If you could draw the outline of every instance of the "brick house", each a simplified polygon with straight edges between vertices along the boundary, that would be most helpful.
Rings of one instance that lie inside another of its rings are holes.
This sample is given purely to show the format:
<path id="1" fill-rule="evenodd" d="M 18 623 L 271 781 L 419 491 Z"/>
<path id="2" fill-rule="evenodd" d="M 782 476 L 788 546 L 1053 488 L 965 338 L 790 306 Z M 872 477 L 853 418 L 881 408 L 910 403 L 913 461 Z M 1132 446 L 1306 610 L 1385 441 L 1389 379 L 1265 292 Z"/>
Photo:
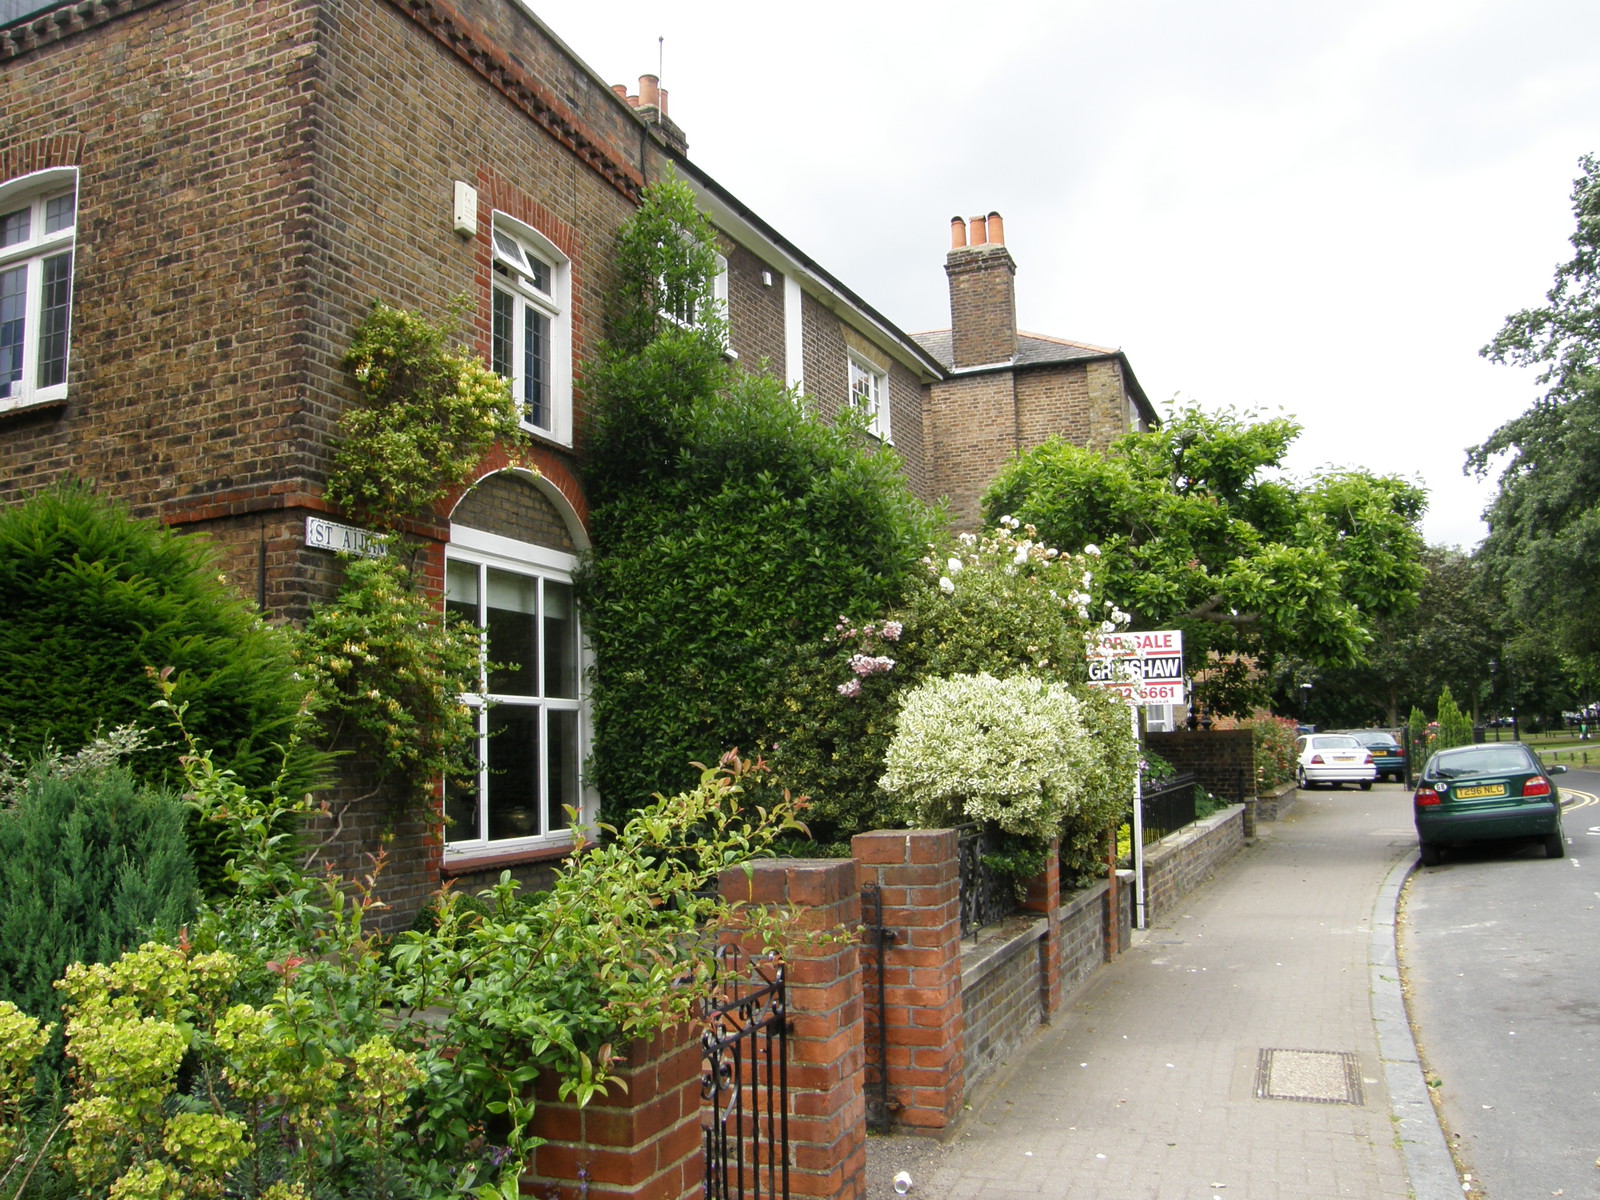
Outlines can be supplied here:
<path id="1" fill-rule="evenodd" d="M 570 576 L 590 540 L 579 471 L 587 419 L 581 381 L 615 277 L 610 248 L 645 186 L 673 170 L 691 186 L 721 235 L 731 355 L 805 389 L 825 413 L 862 403 L 924 499 L 950 495 L 959 521 L 972 523 L 982 486 L 1007 456 L 1058 432 L 1092 445 L 1154 417 L 1121 353 L 1016 332 L 1010 260 L 997 216 L 975 219 L 949 257 L 954 332 L 910 337 L 694 166 L 653 76 L 634 93 L 605 84 L 516 0 L 72 0 L 0 0 L 0 503 L 13 502 L 65 477 L 87 478 L 149 517 L 211 537 L 234 584 L 269 613 L 294 619 L 337 588 L 341 569 L 330 548 L 352 532 L 323 499 L 331 432 L 354 393 L 341 365 L 352 329 L 375 299 L 433 314 L 467 296 L 471 344 L 513 383 L 534 448 L 517 458 L 491 453 L 475 479 L 421 527 L 429 578 L 455 611 L 493 628 L 514 628 L 539 657 L 481 717 L 486 774 L 441 845 L 420 825 L 400 829 L 384 893 L 406 912 L 449 876 L 475 887 L 508 867 L 531 879 L 565 848 L 563 804 L 595 809 L 578 776 L 588 741 L 582 686 L 585 651 Z M 389 823 L 383 804 L 350 814 L 342 845 L 348 868 Z"/>

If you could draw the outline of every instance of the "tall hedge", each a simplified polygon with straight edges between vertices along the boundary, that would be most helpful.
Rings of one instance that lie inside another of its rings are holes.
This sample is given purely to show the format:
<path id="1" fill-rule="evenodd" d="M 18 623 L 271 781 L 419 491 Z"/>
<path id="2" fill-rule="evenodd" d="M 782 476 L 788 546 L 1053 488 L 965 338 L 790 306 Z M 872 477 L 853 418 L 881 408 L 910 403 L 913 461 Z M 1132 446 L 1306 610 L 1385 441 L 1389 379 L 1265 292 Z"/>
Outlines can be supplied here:
<path id="1" fill-rule="evenodd" d="M 842 612 L 881 612 L 901 596 L 936 528 L 935 516 L 912 496 L 893 450 L 868 438 L 859 420 L 826 421 L 757 364 L 754 374 L 730 363 L 723 352 L 725 329 L 712 299 L 713 237 L 683 184 L 657 184 L 618 243 L 624 281 L 610 316 L 610 339 L 585 383 L 596 412 L 585 481 L 592 507 L 593 557 L 580 582 L 596 664 L 591 683 L 595 734 L 592 774 L 610 816 L 619 817 L 660 790 L 675 791 L 695 781 L 691 760 L 710 764 L 729 745 L 752 751 L 762 729 L 758 703 L 775 688 L 780 660 L 790 647 L 819 640 Z M 695 313 L 690 325 L 668 314 Z"/>
<path id="2" fill-rule="evenodd" d="M 289 739 L 305 687 L 296 678 L 287 633 L 269 626 L 223 582 L 207 543 L 137 518 L 79 484 L 48 491 L 0 514 L 0 659 L 7 681 L 0 693 L 0 735 L 13 738 L 13 752 L 24 758 L 50 743 L 69 751 L 85 744 L 100 730 L 133 723 L 157 731 L 156 743 L 169 741 L 167 726 L 148 711 L 157 696 L 146 669 L 173 667 L 174 703 L 186 703 L 188 728 L 253 790 L 269 784 L 283 764 L 276 748 Z M 169 746 L 156 746 L 133 759 L 139 777 L 158 784 L 176 780 L 176 757 Z M 305 752 L 293 761 L 288 786 L 303 789 L 317 773 L 313 756 Z"/>
<path id="3" fill-rule="evenodd" d="M 143 788 L 127 769 L 112 768 L 65 777 L 36 775 L 28 780 L 12 808 L 0 808 L 0 996 L 38 1017 L 55 1020 L 60 1005 L 52 984 L 71 962 L 109 962 L 157 929 L 172 934 L 191 916 L 195 900 L 196 874 L 188 851 L 185 806 L 174 794 Z"/>

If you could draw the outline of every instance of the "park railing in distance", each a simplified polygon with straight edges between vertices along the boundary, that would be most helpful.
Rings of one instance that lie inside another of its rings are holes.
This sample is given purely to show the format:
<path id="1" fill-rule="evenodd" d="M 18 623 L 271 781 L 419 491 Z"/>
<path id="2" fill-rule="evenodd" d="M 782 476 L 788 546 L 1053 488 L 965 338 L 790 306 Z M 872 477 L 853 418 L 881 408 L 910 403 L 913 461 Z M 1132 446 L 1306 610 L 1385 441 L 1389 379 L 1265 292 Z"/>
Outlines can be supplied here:
<path id="1" fill-rule="evenodd" d="M 958 839 L 960 933 L 963 938 L 975 936 L 984 926 L 999 922 L 1017 909 L 1015 886 L 1010 878 L 1000 875 L 985 864 L 984 857 L 989 851 L 988 839 L 982 827 L 976 823 L 956 827 Z"/>

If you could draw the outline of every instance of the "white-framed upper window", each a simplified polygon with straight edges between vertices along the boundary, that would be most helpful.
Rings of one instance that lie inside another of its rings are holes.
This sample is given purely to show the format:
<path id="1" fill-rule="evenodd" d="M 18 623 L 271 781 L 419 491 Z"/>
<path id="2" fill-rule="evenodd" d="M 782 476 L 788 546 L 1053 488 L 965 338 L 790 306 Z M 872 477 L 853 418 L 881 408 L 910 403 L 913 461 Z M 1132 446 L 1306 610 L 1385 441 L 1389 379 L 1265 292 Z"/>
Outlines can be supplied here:
<path id="1" fill-rule="evenodd" d="M 885 442 L 891 441 L 888 376 L 886 372 L 851 351 L 848 356 L 850 402 L 868 416 L 870 431 Z"/>
<path id="2" fill-rule="evenodd" d="M 446 554 L 446 610 L 481 631 L 480 689 L 462 698 L 474 712 L 478 739 L 478 773 L 471 787 L 446 789 L 446 855 L 455 857 L 569 843 L 571 822 L 567 809 L 584 809 L 581 766 L 588 741 L 581 690 L 583 678 L 582 639 L 571 576 L 574 556 L 474 531 L 455 531 Z"/>
<path id="3" fill-rule="evenodd" d="M 66 398 L 76 217 L 76 170 L 56 169 L 24 177 L 0 186 L 0 410 Z"/>
<path id="4" fill-rule="evenodd" d="M 658 281 L 660 295 L 666 299 L 666 306 L 660 309 L 660 315 L 681 326 L 688 328 L 703 326 L 708 314 L 699 310 L 694 296 L 673 296 L 664 277 Z M 726 320 L 728 314 L 729 290 L 727 258 L 718 252 L 715 256 L 715 272 L 712 279 L 712 291 L 711 300 L 717 314 Z"/>
<path id="5" fill-rule="evenodd" d="M 530 227 L 501 213 L 495 213 L 492 231 L 493 284 L 492 289 L 491 368 L 510 381 L 525 427 L 563 444 L 571 444 L 571 380 L 570 261 L 549 240 Z"/>

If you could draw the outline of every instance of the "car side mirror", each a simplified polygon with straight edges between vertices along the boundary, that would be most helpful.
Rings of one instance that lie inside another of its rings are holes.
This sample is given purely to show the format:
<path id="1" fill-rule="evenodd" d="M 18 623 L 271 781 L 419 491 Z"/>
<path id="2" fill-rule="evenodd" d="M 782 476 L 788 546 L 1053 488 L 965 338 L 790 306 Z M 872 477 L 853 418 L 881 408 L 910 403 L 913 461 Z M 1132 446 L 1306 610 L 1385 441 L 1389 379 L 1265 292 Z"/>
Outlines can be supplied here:
<path id="1" fill-rule="evenodd" d="M 1564 764 L 1556 764 L 1546 768 L 1548 774 L 1553 775 L 1567 773 L 1569 768 Z"/>

